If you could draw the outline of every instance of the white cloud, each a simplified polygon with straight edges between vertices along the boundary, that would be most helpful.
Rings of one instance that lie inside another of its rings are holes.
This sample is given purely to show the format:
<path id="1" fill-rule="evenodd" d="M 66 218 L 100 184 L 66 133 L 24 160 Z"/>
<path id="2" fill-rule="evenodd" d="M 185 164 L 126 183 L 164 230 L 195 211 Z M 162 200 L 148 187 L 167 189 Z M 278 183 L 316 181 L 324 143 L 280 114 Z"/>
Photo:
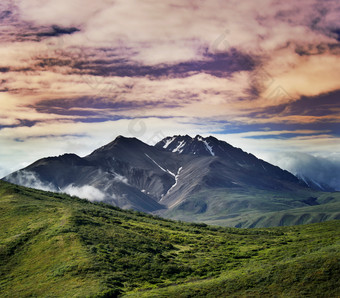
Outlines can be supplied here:
<path id="1" fill-rule="evenodd" d="M 51 191 L 56 192 L 57 190 L 53 185 L 52 183 L 45 183 L 40 180 L 35 173 L 28 171 L 25 170 L 18 172 L 14 175 L 11 175 L 5 179 L 9 182 L 11 183 L 18 184 L 23 186 L 42 190 L 47 191 Z"/>
<path id="2" fill-rule="evenodd" d="M 317 182 L 326 184 L 339 191 L 340 191 L 340 161 L 336 161 L 326 158 L 315 156 L 309 154 L 298 152 L 288 152 L 284 153 L 278 153 L 274 155 L 270 158 L 272 162 L 280 167 L 289 171 L 296 175 L 297 174 L 301 175 Z"/>
<path id="3" fill-rule="evenodd" d="M 202 125 L 192 118 L 174 118 L 162 119 L 155 117 L 147 118 L 124 119 L 116 121 L 109 121 L 97 123 L 73 123 L 68 121 L 52 122 L 43 122 L 32 127 L 23 127 L 5 128 L 0 131 L 0 164 L 5 175 L 26 166 L 41 158 L 49 156 L 57 156 L 66 153 L 74 153 L 80 156 L 84 156 L 89 154 L 94 150 L 112 141 L 119 135 L 123 135 L 127 137 L 136 137 L 150 144 L 154 144 L 169 135 L 173 135 L 185 131 L 190 134 L 199 134 L 218 129 L 216 125 L 206 123 Z"/>
<path id="4" fill-rule="evenodd" d="M 42 157 L 70 152 L 84 155 L 112 140 L 119 134 L 138 137 L 149 143 L 154 143 L 163 137 L 179 133 L 200 134 L 219 131 L 224 124 L 211 124 L 210 120 L 226 120 L 232 123 L 273 123 L 283 125 L 289 123 L 337 122 L 339 115 L 330 113 L 324 116 L 296 115 L 251 118 L 246 114 L 257 109 L 297 100 L 302 95 L 315 95 L 339 88 L 339 56 L 327 46 L 339 42 L 330 30 L 339 28 L 340 1 L 303 0 L 298 2 L 269 0 L 257 1 L 218 0 L 204 1 L 192 1 L 82 0 L 38 0 L 24 1 L 12 0 L 19 8 L 17 25 L 9 26 L 12 38 L 23 38 L 26 29 L 31 34 L 46 32 L 52 25 L 77 27 L 81 31 L 68 35 L 45 37 L 40 41 L 3 42 L 0 52 L 1 59 L 0 66 L 22 70 L 0 72 L 0 81 L 4 86 L 0 99 L 1 105 L 0 125 L 17 125 L 22 120 L 40 121 L 31 127 L 9 127 L 0 129 L 0 162 L 3 173 L 8 173 Z M 96 66 L 96 61 L 127 61 L 127 66 L 134 62 L 139 66 L 188 62 L 207 59 L 208 55 L 226 52 L 232 48 L 250 55 L 269 73 L 274 82 L 271 86 L 281 86 L 292 97 L 284 98 L 269 98 L 265 95 L 273 89 L 262 89 L 258 100 L 249 97 L 250 79 L 258 73 L 250 70 L 234 73 L 227 77 L 216 77 L 197 71 L 185 78 L 117 76 L 99 76 L 79 67 L 83 61 L 87 65 Z M 74 115 L 53 114 L 56 110 L 36 111 L 34 105 L 41 100 L 61 98 L 65 99 L 85 96 L 94 98 L 98 95 L 106 97 L 108 101 L 139 102 L 142 106 L 146 101 L 156 104 L 143 107 L 132 105 L 125 109 L 96 109 L 84 106 L 83 110 L 104 118 L 120 116 L 137 118 L 133 120 L 108 121 L 101 123 L 73 123 Z M 229 135 L 223 136 L 229 142 L 250 152 L 264 155 L 268 152 L 293 151 L 328 154 L 338 151 L 339 140 L 323 131 L 324 135 L 293 138 L 287 140 L 269 139 L 248 139 L 253 135 Z M 314 51 L 326 44 L 326 52 L 315 55 L 300 55 L 295 51 L 299 46 Z M 54 63 L 67 58 L 72 58 L 68 65 Z M 90 86 L 89 81 L 100 81 L 100 88 Z M 51 65 L 43 62 L 45 58 L 51 59 Z M 100 94 L 101 88 L 109 91 Z"/>
<path id="5" fill-rule="evenodd" d="M 98 189 L 94 187 L 89 185 L 85 185 L 80 187 L 77 187 L 71 184 L 61 190 L 61 192 L 63 192 L 72 196 L 76 196 L 80 198 L 86 199 L 90 201 L 103 201 L 105 198 L 105 194 Z"/>

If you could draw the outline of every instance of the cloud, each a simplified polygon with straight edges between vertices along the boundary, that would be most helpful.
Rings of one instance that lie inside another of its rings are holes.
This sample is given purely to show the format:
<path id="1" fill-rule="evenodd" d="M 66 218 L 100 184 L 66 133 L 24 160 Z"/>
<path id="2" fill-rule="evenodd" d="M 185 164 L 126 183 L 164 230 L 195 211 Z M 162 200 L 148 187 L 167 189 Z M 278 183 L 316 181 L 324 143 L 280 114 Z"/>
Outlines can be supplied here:
<path id="1" fill-rule="evenodd" d="M 11 183 L 18 184 L 23 186 L 42 190 L 46 191 L 50 191 L 54 192 L 58 191 L 56 187 L 51 183 L 45 183 L 41 181 L 39 177 L 35 173 L 30 171 L 23 170 L 18 172 L 17 172 L 8 176 L 4 178 L 7 181 Z"/>
<path id="2" fill-rule="evenodd" d="M 228 0 L 194 1 L 78 0 L 44 0 L 0 2 L 0 18 L 2 22 L 0 56 L 0 101 L 1 105 L 0 126 L 0 162 L 4 168 L 11 169 L 40 157 L 53 154 L 61 154 L 64 150 L 84 153 L 111 140 L 118 134 L 133 135 L 152 142 L 161 135 L 184 133 L 218 133 L 224 130 L 226 121 L 230 131 L 242 126 L 250 128 L 250 135 L 226 133 L 235 144 L 256 151 L 266 144 L 275 151 L 279 148 L 313 153 L 310 146 L 323 153 L 335 151 L 338 140 L 339 102 L 339 55 L 340 2 L 335 0 L 323 1 L 319 0 L 287 1 L 265 0 L 260 2 Z M 274 131 L 267 134 L 265 140 L 246 139 L 265 127 Z M 283 131 L 288 137 L 284 140 L 278 140 Z"/>
<path id="3" fill-rule="evenodd" d="M 47 31 L 43 32 L 39 32 L 35 35 L 42 37 L 47 37 L 58 36 L 66 34 L 72 34 L 72 33 L 80 31 L 80 30 L 74 27 L 61 27 L 57 25 L 52 25 L 50 29 Z"/>
<path id="4" fill-rule="evenodd" d="M 3 177 L 4 177 L 10 173 L 10 171 L 4 167 L 2 166 L 0 166 L 0 180 L 2 176 Z"/>
<path id="5" fill-rule="evenodd" d="M 340 63 L 340 56 L 329 53 L 326 53 L 322 55 L 304 56 L 302 57 L 287 50 L 282 53 L 278 53 L 268 63 L 268 69 L 272 69 L 271 74 L 277 85 L 281 87 L 289 96 L 281 97 L 271 97 L 268 93 L 270 89 L 265 89 L 262 93 L 262 100 L 271 100 L 273 104 L 277 104 L 286 103 L 294 100 L 298 100 L 301 96 L 314 96 L 340 89 L 340 83 L 336 78 L 340 76 L 339 68 L 335 67 Z M 283 64 L 285 63 L 289 64 L 289 67 Z"/>
<path id="6" fill-rule="evenodd" d="M 63 0 L 56 2 L 52 0 L 34 0 L 30 1 L 22 1 L 17 3 L 21 18 L 23 21 L 30 22 L 34 21 L 34 23 L 41 25 L 58 24 L 61 26 L 70 27 L 85 23 L 85 21 L 93 15 L 93 12 L 98 10 L 98 7 L 105 9 L 105 4 L 106 0 L 98 1 L 96 4 L 90 1 L 86 1 L 86 5 L 83 0 L 71 0 L 73 1 Z"/>
<path id="7" fill-rule="evenodd" d="M 76 196 L 80 198 L 86 199 L 90 201 L 103 201 L 105 198 L 105 194 L 98 189 L 94 187 L 89 185 L 85 185 L 80 187 L 77 187 L 71 184 L 61 190 L 61 192 L 63 192 L 72 196 Z"/>
<path id="8" fill-rule="evenodd" d="M 57 156 L 66 153 L 75 153 L 80 156 L 84 156 L 89 154 L 94 150 L 112 141 L 119 135 L 123 135 L 129 137 L 136 137 L 149 144 L 154 144 L 167 136 L 177 134 L 183 130 L 192 135 L 203 134 L 210 134 L 209 132 L 219 130 L 219 124 L 207 122 L 199 118 L 181 117 L 145 117 L 141 111 L 139 117 L 130 119 L 112 120 L 102 122 L 98 122 L 48 121 L 40 122 L 31 127 L 25 126 L 8 127 L 0 130 L 0 163 L 3 168 L 4 175 L 20 169 L 27 166 L 37 160 L 49 156 Z"/>
<path id="9" fill-rule="evenodd" d="M 137 97 L 154 98 L 172 104 L 173 99 L 172 86 L 179 86 L 187 92 L 196 88 L 200 98 L 187 98 L 193 105 L 184 109 L 183 113 L 192 112 L 197 114 L 202 109 L 217 117 L 222 113 L 242 113 L 245 106 L 249 108 L 272 106 L 298 100 L 301 95 L 316 95 L 339 88 L 337 63 L 339 57 L 330 51 L 331 46 L 337 43 L 334 29 L 337 25 L 334 13 L 339 6 L 336 1 L 328 1 L 326 6 L 320 1 L 302 1 L 298 3 L 282 3 L 275 1 L 263 1 L 260 5 L 247 1 L 242 5 L 231 0 L 222 2 L 216 0 L 196 4 L 177 1 L 157 3 L 153 1 L 142 3 L 135 1 L 99 1 L 85 5 L 77 0 L 57 2 L 36 0 L 29 2 L 17 3 L 17 22 L 24 24 L 34 24 L 34 31 L 47 38 L 38 42 L 13 43 L 3 53 L 10 73 L 15 71 L 14 65 L 19 65 L 22 73 L 15 79 L 18 74 L 8 74 L 6 88 L 22 93 L 31 92 L 39 100 L 49 100 L 52 94 L 67 98 L 80 95 L 89 96 L 105 90 L 105 96 L 115 98 L 120 101 Z M 317 49 L 320 44 L 325 45 L 329 50 L 308 57 L 302 56 L 296 52 L 298 48 L 304 48 L 308 52 L 312 46 Z M 260 82 L 259 70 L 264 69 L 275 83 L 268 88 Z M 195 105 L 196 101 L 203 101 L 208 99 L 220 103 L 211 108 L 207 105 Z M 205 76 L 197 78 L 197 74 L 210 74 L 209 82 L 215 81 L 214 87 L 207 90 Z M 176 84 L 167 77 L 188 77 L 187 84 Z M 277 96 L 274 87 L 279 87 L 290 96 Z M 120 76 L 135 88 L 129 89 L 122 86 Z M 235 85 L 235 77 L 252 77 L 254 80 L 241 80 Z M 48 47 L 52 41 L 61 41 L 59 48 Z M 233 105 L 222 104 L 227 100 L 234 101 Z M 197 80 L 199 84 L 189 85 L 192 80 Z M 205 99 L 203 91 L 208 93 Z"/>
<path id="10" fill-rule="evenodd" d="M 287 152 L 285 153 L 279 153 L 275 155 L 275 164 L 293 173 L 293 174 L 302 176 L 310 179 L 320 184 L 324 184 L 328 185 L 337 190 L 340 191 L 340 161 L 311 155 L 309 154 L 298 152 Z"/>
<path id="11" fill-rule="evenodd" d="M 35 109 L 38 113 L 42 113 L 60 115 L 70 115 L 84 117 L 99 117 L 103 117 L 106 115 L 122 114 L 121 112 L 126 111 L 126 118 L 129 118 L 130 111 L 134 109 L 149 109 L 158 107 L 162 108 L 165 104 L 161 101 L 130 101 L 116 100 L 112 98 L 109 99 L 101 96 L 94 97 L 83 96 L 85 97 L 66 99 L 53 99 L 40 101 L 28 107 Z M 172 106 L 179 106 L 179 103 L 174 102 Z"/>
<path id="12" fill-rule="evenodd" d="M 328 130 L 324 131 L 320 130 L 304 130 L 300 129 L 302 130 L 283 130 L 277 131 L 273 130 L 261 131 L 251 131 L 240 133 L 238 133 L 238 136 L 245 138 L 253 138 L 257 139 L 266 138 L 275 138 L 273 137 L 281 138 L 292 137 L 309 135 L 314 137 L 315 136 L 322 134 L 328 133 L 329 131 Z"/>
<path id="13" fill-rule="evenodd" d="M 339 98 L 340 94 L 340 90 L 335 90 L 337 91 L 327 93 L 312 97 L 310 96 L 303 96 L 297 101 L 286 103 L 285 104 L 269 106 L 264 108 L 260 108 L 246 115 L 250 118 L 268 118 L 269 120 L 273 117 L 282 117 L 283 120 L 288 116 L 311 116 L 311 118 L 315 117 L 316 120 L 318 117 L 327 116 L 333 117 L 335 119 L 339 118 L 340 112 L 340 103 Z"/>
<path id="14" fill-rule="evenodd" d="M 322 157 L 335 162 L 340 160 L 339 147 L 340 141 L 340 137 L 327 134 L 321 134 L 315 135 L 315 133 L 311 131 L 300 131 L 298 135 L 291 134 L 284 131 L 274 131 L 274 135 L 269 131 L 265 132 L 261 131 L 255 131 L 228 133 L 224 132 L 217 133 L 216 137 L 229 143 L 234 146 L 241 148 L 245 151 L 252 153 L 258 157 L 271 163 L 277 165 L 278 160 L 277 156 L 281 153 L 290 152 L 296 152 L 308 154 L 314 156 Z M 280 133 L 284 133 L 285 138 L 280 138 Z M 269 137 L 263 138 L 267 133 Z M 255 138 L 249 138 L 249 136 L 253 136 Z M 255 136 L 261 136 L 259 138 Z"/>

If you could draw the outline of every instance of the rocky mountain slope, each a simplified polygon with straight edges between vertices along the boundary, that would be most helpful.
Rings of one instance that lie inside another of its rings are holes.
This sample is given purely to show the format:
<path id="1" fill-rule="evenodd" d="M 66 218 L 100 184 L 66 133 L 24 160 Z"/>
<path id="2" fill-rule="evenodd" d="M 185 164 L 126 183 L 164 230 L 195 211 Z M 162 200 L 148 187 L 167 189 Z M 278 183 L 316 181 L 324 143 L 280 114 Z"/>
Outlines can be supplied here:
<path id="1" fill-rule="evenodd" d="M 245 152 L 213 137 L 204 138 L 200 136 L 193 138 L 189 136 L 177 136 L 165 138 L 154 146 L 150 146 L 135 138 L 126 138 L 120 135 L 112 142 L 96 150 L 89 155 L 82 158 L 74 154 L 67 154 L 57 157 L 50 157 L 39 160 L 25 168 L 6 176 L 4 180 L 17 184 L 66 193 L 87 198 L 93 201 L 102 201 L 126 209 L 131 209 L 158 214 L 162 216 L 192 221 L 199 219 L 206 222 L 213 221 L 217 224 L 239 226 L 253 226 L 255 218 L 260 226 L 257 214 L 309 207 L 311 201 L 315 206 L 323 203 L 317 198 L 321 195 L 312 190 L 307 184 L 290 173 L 257 158 L 253 155 Z M 300 220 L 302 223 L 315 220 L 313 216 L 307 216 L 306 220 Z"/>

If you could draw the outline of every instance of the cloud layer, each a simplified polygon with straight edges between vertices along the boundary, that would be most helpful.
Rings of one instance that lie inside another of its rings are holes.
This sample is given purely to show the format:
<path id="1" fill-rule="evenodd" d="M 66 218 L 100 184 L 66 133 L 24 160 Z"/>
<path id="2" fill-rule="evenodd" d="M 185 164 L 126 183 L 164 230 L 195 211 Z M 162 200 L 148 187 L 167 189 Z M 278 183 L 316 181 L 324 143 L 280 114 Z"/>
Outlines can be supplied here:
<path id="1" fill-rule="evenodd" d="M 293 152 L 295 153 L 284 153 L 278 154 L 275 158 L 278 165 L 282 168 L 299 175 L 303 177 L 307 177 L 312 180 L 318 183 L 322 183 L 331 186 L 334 190 L 340 191 L 340 163 L 338 160 L 334 160 L 321 157 L 317 157 L 309 154 L 301 153 Z"/>
<path id="2" fill-rule="evenodd" d="M 88 185 L 85 185 L 81 187 L 77 187 L 72 185 L 70 185 L 65 188 L 61 191 L 72 196 L 76 196 L 80 198 L 86 199 L 90 201 L 103 201 L 105 198 L 105 194 L 96 188 L 92 186 Z"/>

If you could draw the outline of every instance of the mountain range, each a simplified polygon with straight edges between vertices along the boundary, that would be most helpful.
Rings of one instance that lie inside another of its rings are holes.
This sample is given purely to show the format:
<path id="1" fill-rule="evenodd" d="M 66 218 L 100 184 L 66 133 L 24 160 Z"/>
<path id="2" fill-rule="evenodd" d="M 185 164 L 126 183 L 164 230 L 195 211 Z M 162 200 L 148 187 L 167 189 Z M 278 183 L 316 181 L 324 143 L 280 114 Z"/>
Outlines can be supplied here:
<path id="1" fill-rule="evenodd" d="M 340 219 L 340 200 L 339 193 L 331 192 L 320 192 L 326 187 L 308 183 L 306 179 L 300 179 L 292 174 L 211 136 L 206 138 L 197 135 L 193 138 L 187 135 L 167 137 L 152 147 L 135 138 L 118 137 L 112 142 L 83 157 L 72 154 L 43 158 L 26 167 L 3 178 L 6 181 L 25 186 L 58 192 L 62 192 L 96 201 L 102 201 L 126 209 L 133 209 L 175 219 L 206 222 L 212 224 L 241 227 L 253 227 L 276 226 L 316 222 L 332 219 Z"/>

